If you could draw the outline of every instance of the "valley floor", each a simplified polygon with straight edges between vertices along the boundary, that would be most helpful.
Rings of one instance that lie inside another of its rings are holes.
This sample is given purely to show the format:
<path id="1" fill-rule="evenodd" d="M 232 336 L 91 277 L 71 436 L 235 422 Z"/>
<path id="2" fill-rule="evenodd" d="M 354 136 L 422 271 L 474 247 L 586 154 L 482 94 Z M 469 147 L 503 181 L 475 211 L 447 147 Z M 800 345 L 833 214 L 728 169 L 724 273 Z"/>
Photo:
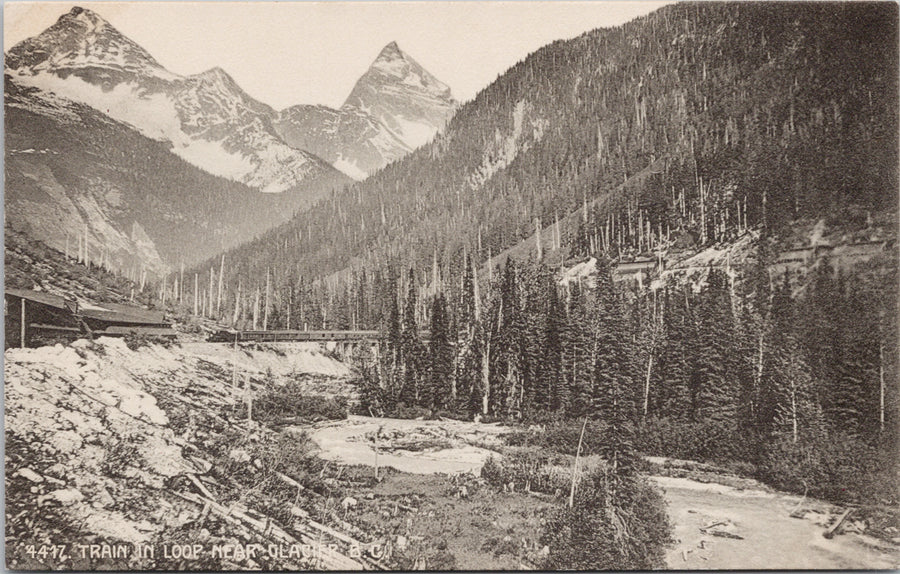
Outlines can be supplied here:
<path id="1" fill-rule="evenodd" d="M 870 536 L 848 532 L 827 540 L 823 535 L 828 525 L 843 509 L 823 502 L 774 491 L 746 478 L 744 488 L 667 476 L 653 476 L 652 480 L 664 490 L 670 517 L 675 527 L 676 544 L 667 552 L 667 567 L 680 570 L 709 569 L 892 569 L 900 566 L 900 549 Z M 373 434 L 380 428 L 379 464 L 392 466 L 409 474 L 431 474 L 441 472 L 479 473 L 482 463 L 494 452 L 489 449 L 509 427 L 454 421 L 418 421 L 361 417 L 352 417 L 348 420 L 318 424 L 309 435 L 322 450 L 321 456 L 347 464 L 374 464 L 375 452 Z M 397 449 L 390 445 L 406 441 L 426 443 L 437 436 L 446 444 L 434 444 L 425 451 Z M 717 536 L 700 530 L 719 522 L 725 523 L 738 538 Z M 517 495 L 494 493 L 499 516 L 509 497 L 517 500 Z M 430 483 L 409 476 L 403 483 L 409 485 Z M 803 518 L 793 518 L 789 515 L 798 508 L 806 511 Z M 411 491 L 432 489 L 415 486 Z M 475 563 L 472 568 L 486 567 Z M 733 477 L 722 482 L 735 482 Z"/>
<path id="2" fill-rule="evenodd" d="M 446 420 L 422 421 L 361 417 L 276 428 L 243 420 L 238 407 L 248 380 L 251 393 L 258 394 L 274 381 L 299 381 L 315 394 L 350 394 L 350 369 L 316 344 L 249 345 L 236 349 L 223 344 L 187 343 L 169 349 L 155 344 L 131 350 L 122 340 L 102 339 L 35 349 L 10 349 L 5 353 L 7 567 L 17 569 L 275 569 L 384 567 L 406 569 L 519 569 L 536 567 L 548 550 L 539 542 L 543 520 L 560 501 L 547 493 L 499 492 L 477 476 L 481 467 L 500 445 L 504 426 Z M 817 501 L 804 500 L 805 518 L 789 517 L 801 499 L 749 485 L 742 489 L 683 478 L 658 476 L 653 479 L 664 489 L 677 541 L 666 556 L 669 569 L 896 568 L 900 563 L 896 547 L 850 532 L 827 541 L 821 534 L 840 509 Z M 270 555 L 221 557 L 209 553 L 212 547 L 250 548 L 253 544 L 331 548 L 322 556 Z M 153 559 L 133 553 L 93 557 L 79 553 L 79 545 L 156 547 Z M 171 556 L 177 545 L 198 546 L 197 556 Z M 727 525 L 731 538 L 712 535 L 716 523 Z M 66 545 L 65 556 L 52 555 L 53 545 Z"/>

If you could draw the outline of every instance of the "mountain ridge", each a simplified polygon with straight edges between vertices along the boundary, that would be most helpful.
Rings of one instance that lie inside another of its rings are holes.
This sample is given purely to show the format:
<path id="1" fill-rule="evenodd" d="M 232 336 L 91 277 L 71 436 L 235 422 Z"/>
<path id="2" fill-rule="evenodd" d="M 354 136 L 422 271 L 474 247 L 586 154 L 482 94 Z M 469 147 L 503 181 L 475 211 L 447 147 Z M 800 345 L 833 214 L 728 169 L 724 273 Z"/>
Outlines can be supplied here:
<path id="1" fill-rule="evenodd" d="M 235 180 L 266 192 L 277 193 L 285 191 L 305 180 L 331 176 L 332 167 L 312 153 L 290 147 L 278 137 L 272 125 L 273 109 L 251 98 L 220 66 L 188 77 L 173 74 L 159 65 L 148 52 L 126 37 L 96 13 L 76 6 L 42 33 L 17 44 L 6 55 L 6 72 L 23 84 L 54 92 L 69 99 L 87 104 L 116 119 L 132 125 L 147 136 L 170 144 L 173 152 L 189 162 L 213 174 Z M 204 116 L 218 129 L 197 129 L 195 124 L 204 122 Z"/>
<path id="2" fill-rule="evenodd" d="M 245 185 L 209 174 L 171 153 L 163 143 L 152 139 L 85 104 L 80 104 L 18 83 L 8 76 L 5 83 L 5 192 L 6 224 L 73 256 L 87 234 L 91 262 L 132 276 L 143 268 L 151 277 L 160 277 L 182 263 L 189 265 L 245 241 L 288 219 L 302 205 L 316 200 L 346 180 L 335 171 L 335 179 L 304 183 L 282 194 L 262 194 Z"/>

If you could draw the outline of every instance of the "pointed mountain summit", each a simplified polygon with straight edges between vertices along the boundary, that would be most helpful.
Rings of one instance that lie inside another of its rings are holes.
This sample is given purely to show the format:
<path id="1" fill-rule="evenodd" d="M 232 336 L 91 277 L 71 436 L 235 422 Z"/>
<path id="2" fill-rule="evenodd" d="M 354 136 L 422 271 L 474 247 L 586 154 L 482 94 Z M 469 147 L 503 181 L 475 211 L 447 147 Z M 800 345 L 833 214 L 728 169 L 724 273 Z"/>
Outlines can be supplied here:
<path id="1" fill-rule="evenodd" d="M 391 42 L 383 48 L 370 67 L 366 74 L 361 77 L 345 104 L 355 105 L 354 97 L 363 98 L 362 90 L 373 81 L 374 77 L 388 77 L 399 80 L 408 87 L 423 89 L 440 97 L 452 100 L 450 88 L 432 75 L 411 57 L 402 51 L 396 42 Z"/>
<path id="2" fill-rule="evenodd" d="M 413 150 L 432 138 L 438 130 L 442 128 L 455 109 L 457 102 L 453 99 L 450 88 L 431 74 L 410 56 L 402 51 L 396 42 L 391 42 L 382 49 L 367 71 L 357 82 L 342 108 L 353 108 L 365 110 L 387 126 L 392 133 Z"/>
<path id="3" fill-rule="evenodd" d="M 455 111 L 457 105 L 448 86 L 436 78 L 402 50 L 395 41 L 383 48 L 365 73 L 356 83 L 350 95 L 339 110 L 318 106 L 303 105 L 293 106 L 280 112 L 276 127 L 281 137 L 295 147 L 309 150 L 332 163 L 336 168 L 356 179 L 362 179 L 427 142 L 443 127 Z"/>
<path id="4" fill-rule="evenodd" d="M 175 75 L 161 66 L 148 52 L 94 12 L 76 6 L 37 36 L 24 40 L 9 50 L 5 57 L 6 164 L 10 175 L 6 189 L 8 222 L 59 248 L 68 234 L 74 237 L 85 231 L 116 246 L 120 263 L 130 258 L 157 272 L 206 250 L 208 255 L 228 242 L 244 240 L 265 231 L 349 180 L 332 166 L 308 151 L 291 147 L 278 136 L 273 123 L 277 112 L 248 95 L 227 72 L 218 67 L 192 76 Z M 60 164 L 79 167 L 64 186 L 51 179 Z M 134 222 L 147 231 L 149 242 L 132 240 Z M 54 150 L 38 156 L 16 154 L 17 149 Z M 44 174 L 37 188 L 27 176 L 31 169 Z M 51 198 L 39 186 L 48 185 L 55 190 Z M 273 197 L 250 199 L 262 191 Z M 121 178 L 120 174 L 134 174 L 137 179 Z M 59 214 L 60 218 L 49 220 L 47 213 Z M 198 228 L 209 237 L 198 238 Z"/>
<path id="5" fill-rule="evenodd" d="M 380 53 L 377 59 L 391 59 L 402 58 L 403 54 L 400 49 L 396 41 L 392 41 L 384 47 Z"/>
<path id="6" fill-rule="evenodd" d="M 153 76 L 171 76 L 147 51 L 124 35 L 93 11 L 76 6 L 38 36 L 24 40 L 10 49 L 6 56 L 6 67 L 18 70 L 27 70 L 33 74 L 47 71 L 62 74 L 75 73 L 82 76 L 88 68 L 102 67 L 110 71 L 130 73 L 140 73 Z"/>

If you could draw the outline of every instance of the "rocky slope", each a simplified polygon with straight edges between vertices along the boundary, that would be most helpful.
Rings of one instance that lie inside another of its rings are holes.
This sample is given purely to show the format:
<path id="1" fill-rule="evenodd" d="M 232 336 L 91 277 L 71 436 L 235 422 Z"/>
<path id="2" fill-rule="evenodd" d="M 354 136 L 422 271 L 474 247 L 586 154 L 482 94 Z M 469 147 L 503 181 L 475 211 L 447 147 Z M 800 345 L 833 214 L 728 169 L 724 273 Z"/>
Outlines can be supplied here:
<path id="1" fill-rule="evenodd" d="M 359 79 L 342 107 L 336 110 L 323 106 L 297 105 L 282 111 L 276 124 L 279 134 L 294 147 L 309 150 L 324 158 L 351 177 L 361 179 L 429 141 L 446 123 L 455 111 L 457 105 L 448 86 L 441 82 L 392 42 L 384 47 L 365 74 Z"/>
<path id="2" fill-rule="evenodd" d="M 330 167 L 328 174 L 301 183 L 281 194 L 262 194 L 248 186 L 207 173 L 171 153 L 167 144 L 147 137 L 125 123 L 113 119 L 94 108 L 19 83 L 19 78 L 5 77 L 5 153 L 6 171 L 5 194 L 6 224 L 75 258 L 79 242 L 87 235 L 89 260 L 135 278 L 143 271 L 158 278 L 181 263 L 188 264 L 212 256 L 224 247 L 236 245 L 285 220 L 346 179 Z"/>
<path id="3" fill-rule="evenodd" d="M 276 439 L 274 431 L 247 421 L 235 413 L 246 391 L 232 388 L 230 364 L 239 365 L 242 382 L 249 376 L 252 396 L 278 381 L 311 376 L 332 393 L 346 394 L 348 369 L 313 345 L 296 345 L 288 349 L 250 348 L 234 350 L 225 345 L 193 344 L 170 348 L 154 345 L 130 348 L 120 339 L 101 339 L 95 342 L 81 340 L 69 345 L 5 351 L 7 539 L 7 568 L 74 569 L 193 568 L 226 569 L 264 567 L 274 569 L 310 567 L 318 562 L 298 556 L 268 556 L 263 545 L 302 538 L 290 521 L 281 521 L 293 534 L 274 528 L 255 530 L 252 489 L 239 486 L 241 481 L 275 480 L 265 446 Z M 257 556 L 212 556 L 213 545 L 245 548 L 256 543 L 263 544 Z M 81 553 L 78 544 L 95 544 L 124 551 L 95 556 Z M 172 553 L 179 542 L 202 545 L 203 552 L 190 555 Z M 49 543 L 65 545 L 62 555 L 37 552 L 31 547 Z M 228 504 L 233 512 L 247 519 L 224 519 L 210 505 Z M 138 546 L 155 548 L 154 556 L 136 554 Z M 235 476 L 238 487 L 225 476 Z M 294 440 L 295 451 L 303 441 Z"/>

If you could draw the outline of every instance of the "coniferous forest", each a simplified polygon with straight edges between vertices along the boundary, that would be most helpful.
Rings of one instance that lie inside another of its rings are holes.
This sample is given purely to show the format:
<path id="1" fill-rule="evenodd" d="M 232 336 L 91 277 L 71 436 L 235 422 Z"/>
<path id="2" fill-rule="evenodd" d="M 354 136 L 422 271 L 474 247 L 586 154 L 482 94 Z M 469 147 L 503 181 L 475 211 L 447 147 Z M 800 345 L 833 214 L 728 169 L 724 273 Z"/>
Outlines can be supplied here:
<path id="1" fill-rule="evenodd" d="M 732 463 L 779 488 L 852 503 L 896 505 L 898 452 L 897 289 L 898 113 L 897 6 L 890 3 L 678 3 L 617 28 L 601 29 L 544 47 L 509 70 L 460 109 L 442 135 L 409 156 L 342 190 L 262 237 L 189 272 L 226 285 L 220 319 L 239 328 L 379 329 L 382 339 L 377 353 L 360 357 L 362 413 L 530 422 L 576 431 L 586 418 L 607 439 L 599 450 Z M 741 241 L 750 246 L 733 262 L 708 261 L 693 277 L 652 276 L 646 281 L 621 280 L 621 265 L 655 259 L 658 271 L 676 255 L 728 249 Z M 852 264 L 817 247 L 877 243 L 877 254 Z M 784 254 L 799 247 L 814 252 L 812 257 L 787 265 Z M 587 261 L 594 271 L 572 279 L 569 269 Z"/>

